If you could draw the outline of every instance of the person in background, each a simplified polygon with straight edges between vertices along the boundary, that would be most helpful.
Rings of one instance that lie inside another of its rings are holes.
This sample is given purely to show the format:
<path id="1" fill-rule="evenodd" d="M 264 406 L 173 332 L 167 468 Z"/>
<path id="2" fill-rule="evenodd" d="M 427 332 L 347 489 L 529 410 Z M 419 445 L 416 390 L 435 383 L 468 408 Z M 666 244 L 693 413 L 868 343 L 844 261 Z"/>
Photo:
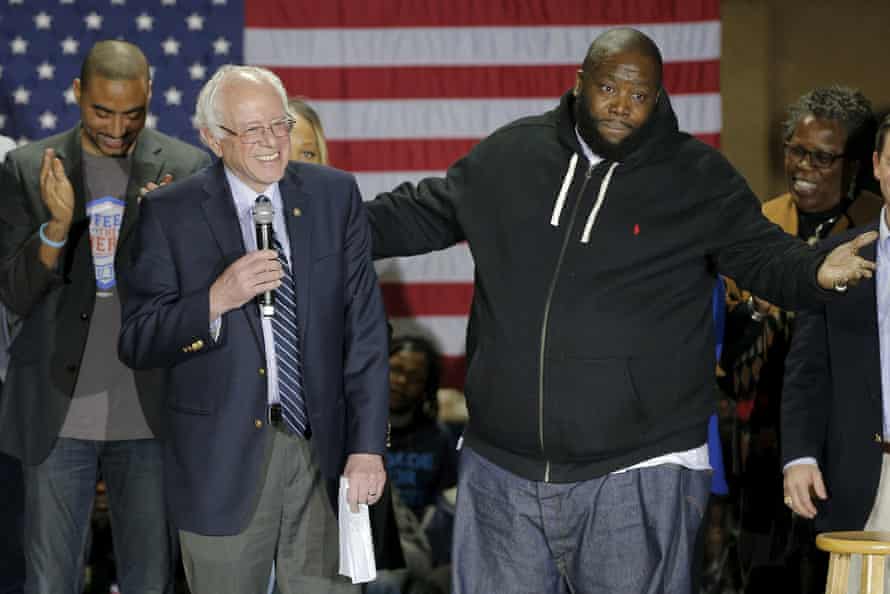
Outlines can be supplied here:
<path id="1" fill-rule="evenodd" d="M 759 580 L 758 571 L 770 574 L 761 579 L 774 582 L 777 571 L 790 590 L 819 593 L 825 585 L 814 559 L 824 556 L 813 547 L 812 524 L 800 518 L 792 518 L 781 502 L 780 442 L 779 415 L 785 361 L 793 334 L 794 313 L 776 307 L 744 290 L 731 280 L 727 282 L 728 323 L 724 364 L 727 392 L 736 396 L 741 464 L 740 487 L 740 548 L 744 568 L 750 573 L 752 582 Z M 788 191 L 762 204 L 763 214 L 787 233 L 814 245 L 828 237 L 876 220 L 882 204 L 881 197 L 861 188 L 869 176 L 874 134 L 874 120 L 870 102 L 860 91 L 839 85 L 810 90 L 789 107 L 783 128 L 784 168 Z"/>
<path id="2" fill-rule="evenodd" d="M 401 336 L 392 340 L 390 346 L 390 444 L 386 458 L 387 471 L 394 493 L 395 511 L 407 568 L 378 573 L 378 580 L 367 588 L 368 594 L 418 594 L 422 592 L 449 592 L 448 567 L 437 567 L 449 561 L 451 526 L 430 526 L 443 492 L 457 484 L 457 454 L 451 433 L 438 419 L 437 397 L 440 374 L 440 354 L 429 340 L 419 336 Z"/>
<path id="3" fill-rule="evenodd" d="M 2 162 L 5 158 L 6 153 L 15 148 L 16 144 L 14 140 L 6 136 L 0 135 L 0 162 Z"/>
<path id="4" fill-rule="evenodd" d="M 288 106 L 294 116 L 294 123 L 291 133 L 291 160 L 327 165 L 329 161 L 326 141 L 323 127 L 318 112 L 302 99 L 293 97 L 288 100 Z"/>
<path id="5" fill-rule="evenodd" d="M 0 452 L 0 485 L 5 485 L 0 491 L 0 526 L 7 527 L 5 537 L 0 538 L 0 594 L 22 594 L 25 580 L 25 566 L 23 546 L 24 492 L 21 464 L 16 458 Z M 6 308 L 0 302 L 0 399 L 3 399 L 2 386 L 6 376 L 8 361 L 8 348 L 12 341 L 13 323 Z M 16 146 L 14 140 L 0 135 L 0 163 L 2 163 L 7 152 Z"/>
<path id="6" fill-rule="evenodd" d="M 99 41 L 88 51 L 73 89 L 82 120 L 70 130 L 10 151 L 0 176 L 0 301 L 21 320 L 21 329 L 11 345 L 8 373 L 0 406 L 0 450 L 22 459 L 26 494 L 24 543 L 27 563 L 27 594 L 80 594 L 91 506 L 100 472 L 108 488 L 119 583 L 124 592 L 160 594 L 173 588 L 173 555 L 162 488 L 161 457 L 166 392 L 161 371 L 134 373 L 118 360 L 116 342 L 120 320 L 120 302 L 127 297 L 116 280 L 131 261 L 133 231 L 140 216 L 141 191 L 149 185 L 184 178 L 210 163 L 206 152 L 145 127 L 151 88 L 149 64 L 139 47 L 123 41 Z"/>
<path id="7" fill-rule="evenodd" d="M 697 537 L 695 553 L 696 565 L 701 571 L 693 571 L 693 592 L 697 592 L 703 586 L 706 591 L 710 591 L 722 578 L 723 565 L 721 561 L 723 557 L 725 517 L 724 513 L 725 499 L 729 492 L 726 475 L 717 413 L 711 415 L 708 427 L 708 456 L 712 471 L 710 494 L 705 515 Z M 719 362 L 722 350 L 726 310 L 725 291 L 725 281 L 718 275 L 715 284 L 712 301 L 712 311 L 716 344 L 716 358 Z M 720 395 L 715 384 L 715 393 Z M 718 367 L 714 372 L 720 372 Z"/>
<path id="8" fill-rule="evenodd" d="M 456 485 L 457 467 L 455 444 L 448 429 L 437 418 L 437 393 L 439 386 L 440 355 L 430 341 L 418 336 L 402 336 L 393 340 L 390 350 L 390 403 L 391 443 L 386 462 L 388 474 L 402 501 L 419 519 L 423 519 L 425 512 L 434 505 L 443 491 Z"/>
<path id="9" fill-rule="evenodd" d="M 879 180 L 884 202 L 880 217 L 862 228 L 879 230 L 880 241 L 863 249 L 863 256 L 876 258 L 878 265 L 876 277 L 862 282 L 844 299 L 800 312 L 786 366 L 781 410 L 782 462 L 784 469 L 784 504 L 799 516 L 814 520 L 816 532 L 843 530 L 890 530 L 890 139 L 890 117 L 885 117 L 878 128 L 873 156 L 874 175 Z M 826 242 L 828 247 L 838 244 L 853 234 L 848 232 Z M 827 559 L 821 557 L 821 588 L 825 585 Z M 847 591 L 859 592 L 855 586 Z"/>

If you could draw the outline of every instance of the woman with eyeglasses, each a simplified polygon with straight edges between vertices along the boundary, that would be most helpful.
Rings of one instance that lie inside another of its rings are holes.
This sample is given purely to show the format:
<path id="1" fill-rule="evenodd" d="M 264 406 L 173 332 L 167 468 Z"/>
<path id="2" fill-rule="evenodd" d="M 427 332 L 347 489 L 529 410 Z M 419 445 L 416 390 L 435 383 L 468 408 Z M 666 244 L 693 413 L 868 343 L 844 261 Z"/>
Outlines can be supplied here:
<path id="1" fill-rule="evenodd" d="M 813 244 L 827 236 L 875 219 L 883 203 L 880 197 L 868 191 L 859 191 L 859 181 L 871 178 L 869 164 L 875 127 L 870 102 L 861 92 L 841 86 L 827 88 L 818 88 L 802 96 L 789 110 L 784 129 L 784 166 L 789 192 L 764 204 L 764 214 L 791 233 Z"/>
<path id="2" fill-rule="evenodd" d="M 752 584 L 768 572 L 772 581 L 778 568 L 785 568 L 783 577 L 798 592 L 822 592 L 826 567 L 813 544 L 812 526 L 799 517 L 792 522 L 784 503 L 781 446 L 779 439 L 779 411 L 785 360 L 790 346 L 793 312 L 785 312 L 728 282 L 727 299 L 729 311 L 722 366 L 726 373 L 726 390 L 736 398 L 738 456 L 741 470 L 740 550 L 743 558 L 751 560 L 747 567 Z M 826 237 L 877 219 L 883 202 L 879 196 L 861 188 L 861 182 L 872 179 L 870 164 L 875 127 L 871 104 L 860 91 L 841 86 L 812 89 L 789 107 L 783 129 L 783 158 L 788 191 L 764 203 L 763 214 L 788 232 L 813 245 Z M 794 472 L 795 460 L 788 460 L 783 472 Z"/>

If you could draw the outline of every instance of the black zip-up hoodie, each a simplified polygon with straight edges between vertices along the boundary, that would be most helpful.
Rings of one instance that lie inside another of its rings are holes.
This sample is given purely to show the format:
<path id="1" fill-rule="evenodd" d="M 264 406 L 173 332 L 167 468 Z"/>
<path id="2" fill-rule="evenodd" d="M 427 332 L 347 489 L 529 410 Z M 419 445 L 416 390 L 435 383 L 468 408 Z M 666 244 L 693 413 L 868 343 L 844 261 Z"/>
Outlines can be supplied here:
<path id="1" fill-rule="evenodd" d="M 699 446 L 705 442 L 708 417 L 715 407 L 713 384 L 715 367 L 711 301 L 716 272 L 726 274 L 759 295 L 787 309 L 824 299 L 828 294 L 816 285 L 816 271 L 823 257 L 764 218 L 746 182 L 717 151 L 680 131 L 667 94 L 662 91 L 643 142 L 625 161 L 589 165 L 578 144 L 572 114 L 574 95 L 566 93 L 555 110 L 511 123 L 492 134 L 450 168 L 445 178 L 426 179 L 416 186 L 405 184 L 369 203 L 375 257 L 406 256 L 440 249 L 466 239 L 475 261 L 475 289 L 468 333 L 466 393 L 470 415 L 464 443 L 502 467 L 527 479 L 560 482 L 587 480 L 656 456 Z"/>

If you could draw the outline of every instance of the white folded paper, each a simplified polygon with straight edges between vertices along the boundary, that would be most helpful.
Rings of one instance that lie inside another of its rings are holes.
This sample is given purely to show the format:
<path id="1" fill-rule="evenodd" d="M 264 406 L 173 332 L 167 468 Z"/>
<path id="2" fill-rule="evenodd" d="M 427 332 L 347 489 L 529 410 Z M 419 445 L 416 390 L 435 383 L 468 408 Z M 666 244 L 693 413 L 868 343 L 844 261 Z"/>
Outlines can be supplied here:
<path id="1" fill-rule="evenodd" d="M 348 478 L 341 476 L 339 489 L 338 508 L 340 564 L 339 569 L 340 574 L 351 578 L 353 584 L 368 582 L 375 580 L 377 574 L 369 516 L 368 504 L 359 504 L 358 513 L 351 512 L 347 500 Z"/>

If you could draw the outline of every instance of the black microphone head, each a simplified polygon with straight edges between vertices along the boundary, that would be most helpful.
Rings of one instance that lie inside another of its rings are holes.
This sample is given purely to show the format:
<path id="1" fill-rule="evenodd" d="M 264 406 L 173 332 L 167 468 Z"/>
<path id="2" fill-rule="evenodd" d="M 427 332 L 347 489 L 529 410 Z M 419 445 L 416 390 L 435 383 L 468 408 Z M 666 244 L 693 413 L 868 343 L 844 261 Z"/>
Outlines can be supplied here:
<path id="1" fill-rule="evenodd" d="M 255 224 L 272 224 L 274 219 L 274 208 L 270 199 L 266 196 L 260 195 L 256 200 L 253 210 L 253 215 Z"/>

